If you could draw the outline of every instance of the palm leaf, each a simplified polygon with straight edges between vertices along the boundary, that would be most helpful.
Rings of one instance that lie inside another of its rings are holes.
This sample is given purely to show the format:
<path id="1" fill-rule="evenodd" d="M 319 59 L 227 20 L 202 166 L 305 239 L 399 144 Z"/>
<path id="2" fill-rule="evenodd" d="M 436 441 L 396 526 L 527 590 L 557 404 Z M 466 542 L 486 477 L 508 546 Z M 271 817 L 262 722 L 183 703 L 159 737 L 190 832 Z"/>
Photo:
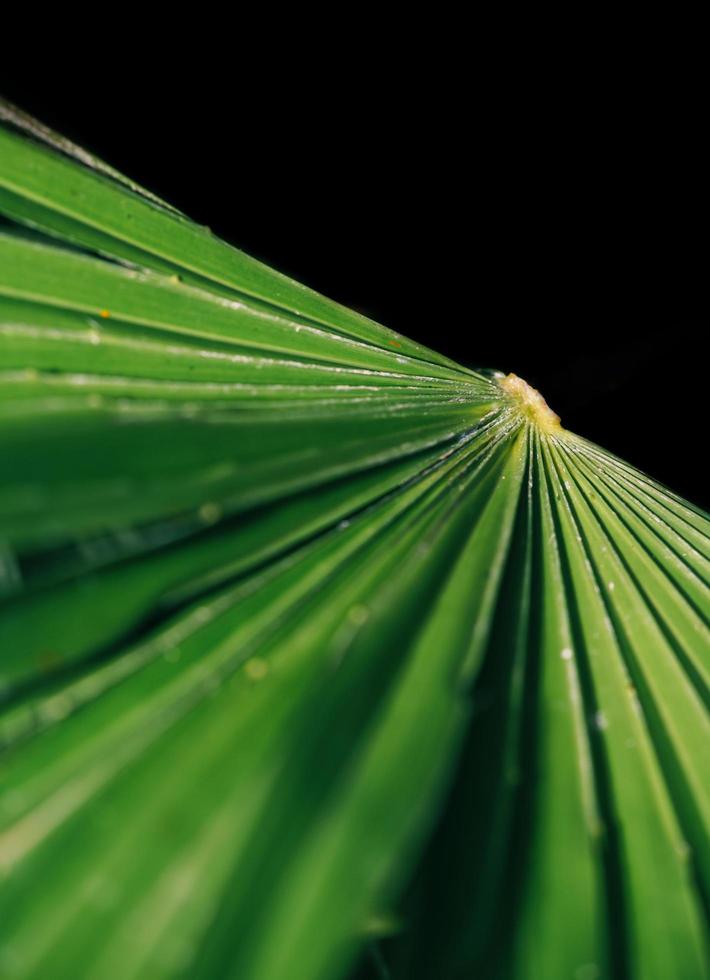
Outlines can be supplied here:
<path id="1" fill-rule="evenodd" d="M 710 890 L 708 726 L 708 521 L 704 514 L 626 464 L 566 430 L 524 381 L 464 368 L 266 268 L 5 103 L 0 110 L 0 352 L 0 606 L 2 790 L 0 798 L 0 972 L 10 977 L 233 977 L 242 980 L 317 980 L 359 971 L 406 978 L 693 978 L 707 975 L 703 931 Z"/>

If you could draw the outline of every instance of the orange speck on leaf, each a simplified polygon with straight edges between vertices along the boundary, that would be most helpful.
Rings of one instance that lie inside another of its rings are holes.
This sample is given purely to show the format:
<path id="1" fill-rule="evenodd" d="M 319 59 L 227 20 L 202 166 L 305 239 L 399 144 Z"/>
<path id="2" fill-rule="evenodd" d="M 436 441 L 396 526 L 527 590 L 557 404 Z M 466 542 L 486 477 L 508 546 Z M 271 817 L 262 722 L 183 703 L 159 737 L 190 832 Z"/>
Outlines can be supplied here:
<path id="1" fill-rule="evenodd" d="M 388 343 L 392 346 L 399 348 L 401 348 L 401 343 L 395 341 L 391 341 Z"/>
<path id="2" fill-rule="evenodd" d="M 106 309 L 102 309 L 100 312 L 100 316 L 103 318 L 109 318 L 110 316 L 110 311 Z"/>
<path id="3" fill-rule="evenodd" d="M 55 650 L 49 649 L 44 649 L 38 652 L 38 662 L 39 668 L 42 673 L 50 673 L 58 667 L 61 662 L 61 659 L 59 655 Z"/>

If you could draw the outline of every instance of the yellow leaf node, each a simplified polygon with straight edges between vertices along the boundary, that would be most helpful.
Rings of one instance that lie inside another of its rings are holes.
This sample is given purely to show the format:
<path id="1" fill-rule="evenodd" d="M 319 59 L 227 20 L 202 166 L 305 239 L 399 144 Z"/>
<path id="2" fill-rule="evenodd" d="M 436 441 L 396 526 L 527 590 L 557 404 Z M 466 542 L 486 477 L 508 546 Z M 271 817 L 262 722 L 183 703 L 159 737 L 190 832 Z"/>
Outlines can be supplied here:
<path id="1" fill-rule="evenodd" d="M 498 382 L 502 388 L 517 404 L 521 412 L 527 416 L 542 432 L 549 434 L 557 433 L 561 430 L 560 419 L 558 415 L 550 409 L 542 395 L 524 380 L 512 372 Z"/>

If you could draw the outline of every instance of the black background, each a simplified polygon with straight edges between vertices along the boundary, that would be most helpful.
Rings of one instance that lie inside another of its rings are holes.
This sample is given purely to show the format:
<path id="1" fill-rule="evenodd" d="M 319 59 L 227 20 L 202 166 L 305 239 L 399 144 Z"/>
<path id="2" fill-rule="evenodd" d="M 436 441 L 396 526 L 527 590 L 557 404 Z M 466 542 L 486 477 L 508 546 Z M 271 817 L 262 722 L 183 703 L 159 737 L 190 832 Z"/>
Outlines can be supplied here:
<path id="1" fill-rule="evenodd" d="M 71 77 L 59 70 L 49 80 L 28 69 L 0 79 L 2 94 L 240 247 L 286 273 L 465 364 L 515 372 L 540 389 L 566 426 L 612 450 L 695 502 L 704 503 L 708 380 L 701 352 L 707 332 L 707 222 L 701 127 L 644 78 L 621 93 L 600 91 L 599 78 L 575 81 L 531 63 L 515 77 L 464 68 L 454 75 L 424 63 L 384 85 L 369 78 L 367 58 L 334 73 L 332 63 L 307 76 L 298 61 L 274 77 L 269 60 L 212 72 L 205 56 L 197 73 L 178 58 L 168 72 L 153 76 L 94 69 Z"/>

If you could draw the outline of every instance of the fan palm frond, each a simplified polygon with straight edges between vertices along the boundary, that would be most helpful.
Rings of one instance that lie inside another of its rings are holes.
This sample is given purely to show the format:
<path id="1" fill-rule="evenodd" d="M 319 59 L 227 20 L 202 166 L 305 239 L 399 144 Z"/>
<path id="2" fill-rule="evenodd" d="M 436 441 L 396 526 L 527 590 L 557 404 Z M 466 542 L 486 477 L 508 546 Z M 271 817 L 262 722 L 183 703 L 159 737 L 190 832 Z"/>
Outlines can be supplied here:
<path id="1" fill-rule="evenodd" d="M 0 388 L 0 739 L 3 761 L 0 801 L 0 974 L 7 977 L 310 980 L 343 977 L 373 942 L 380 972 L 403 978 L 695 978 L 707 975 L 704 929 L 710 889 L 708 722 L 708 517 L 603 449 L 565 430 L 538 394 L 517 377 L 468 369 L 319 295 L 253 260 L 6 103 L 0 108 Z"/>

